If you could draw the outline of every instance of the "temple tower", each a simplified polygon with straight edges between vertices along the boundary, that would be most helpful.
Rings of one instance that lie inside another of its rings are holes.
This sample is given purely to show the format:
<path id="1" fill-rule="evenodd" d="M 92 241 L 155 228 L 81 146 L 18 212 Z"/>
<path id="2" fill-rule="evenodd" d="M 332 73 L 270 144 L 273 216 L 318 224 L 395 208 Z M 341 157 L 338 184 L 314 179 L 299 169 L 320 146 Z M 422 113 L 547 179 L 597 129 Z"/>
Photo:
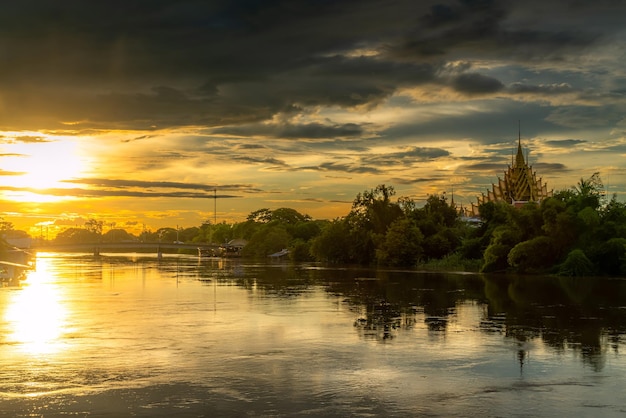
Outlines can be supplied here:
<path id="1" fill-rule="evenodd" d="M 537 178 L 535 173 L 525 160 L 522 149 L 521 142 L 521 134 L 518 135 L 518 147 L 515 159 L 504 173 L 504 179 L 498 178 L 498 184 L 492 184 L 492 189 L 478 198 L 478 204 L 472 203 L 472 207 L 471 212 L 472 216 L 479 216 L 478 206 L 488 202 L 506 202 L 516 207 L 520 207 L 529 202 L 539 202 L 544 199 L 553 195 L 553 190 L 548 191 L 546 183 L 543 183 L 541 178 Z"/>

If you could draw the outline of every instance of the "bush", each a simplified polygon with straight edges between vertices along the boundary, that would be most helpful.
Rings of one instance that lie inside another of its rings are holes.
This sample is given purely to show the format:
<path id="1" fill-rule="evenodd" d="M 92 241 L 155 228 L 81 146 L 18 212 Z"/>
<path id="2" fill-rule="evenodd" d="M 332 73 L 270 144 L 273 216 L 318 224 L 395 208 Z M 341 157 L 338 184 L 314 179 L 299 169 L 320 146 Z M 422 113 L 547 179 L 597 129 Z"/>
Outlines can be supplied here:
<path id="1" fill-rule="evenodd" d="M 564 262 L 559 266 L 559 274 L 565 276 L 573 276 L 577 277 L 590 275 L 593 271 L 593 265 L 582 250 L 578 249 L 573 249 L 567 256 Z"/>
<path id="2" fill-rule="evenodd" d="M 516 268 L 521 273 L 529 271 L 538 271 L 552 266 L 556 258 L 555 252 L 552 248 L 552 240 L 545 236 L 539 236 L 527 241 L 522 242 L 514 246 L 508 254 L 507 259 L 509 265 Z"/>

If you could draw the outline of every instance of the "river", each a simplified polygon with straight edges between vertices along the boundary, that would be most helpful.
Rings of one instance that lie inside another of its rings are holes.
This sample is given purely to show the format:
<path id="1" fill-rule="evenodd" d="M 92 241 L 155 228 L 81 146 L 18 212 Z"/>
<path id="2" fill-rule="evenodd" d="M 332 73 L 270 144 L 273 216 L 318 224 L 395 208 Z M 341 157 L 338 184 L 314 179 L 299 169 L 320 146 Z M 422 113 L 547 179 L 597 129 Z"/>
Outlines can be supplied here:
<path id="1" fill-rule="evenodd" d="M 210 259 L 182 255 L 156 256 L 136 254 L 105 254 L 98 258 L 79 254 L 39 253 L 34 268 L 20 285 L 0 289 L 0 417 L 423 417 L 597 417 L 626 416 L 626 279 L 527 277 L 488 277 L 479 275 L 352 268 L 329 268 L 316 265 Z"/>

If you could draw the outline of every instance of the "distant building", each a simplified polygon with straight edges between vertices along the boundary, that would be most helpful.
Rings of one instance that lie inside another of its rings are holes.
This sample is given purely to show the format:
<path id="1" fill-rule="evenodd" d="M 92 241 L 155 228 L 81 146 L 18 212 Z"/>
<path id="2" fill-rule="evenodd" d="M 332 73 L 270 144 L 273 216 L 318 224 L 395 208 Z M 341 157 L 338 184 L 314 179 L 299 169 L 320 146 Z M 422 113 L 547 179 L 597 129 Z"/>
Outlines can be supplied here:
<path id="1" fill-rule="evenodd" d="M 476 204 L 472 203 L 471 212 L 470 216 L 479 217 L 479 212 L 478 207 L 482 204 L 489 202 L 506 202 L 516 207 L 520 207 L 529 202 L 534 202 L 539 203 L 544 199 L 553 195 L 553 190 L 548 191 L 547 184 L 542 182 L 542 178 L 537 178 L 535 173 L 525 160 L 522 149 L 520 136 L 518 140 L 518 147 L 514 162 L 504 174 L 504 179 L 498 178 L 498 184 L 492 184 L 492 189 L 478 198 Z"/>

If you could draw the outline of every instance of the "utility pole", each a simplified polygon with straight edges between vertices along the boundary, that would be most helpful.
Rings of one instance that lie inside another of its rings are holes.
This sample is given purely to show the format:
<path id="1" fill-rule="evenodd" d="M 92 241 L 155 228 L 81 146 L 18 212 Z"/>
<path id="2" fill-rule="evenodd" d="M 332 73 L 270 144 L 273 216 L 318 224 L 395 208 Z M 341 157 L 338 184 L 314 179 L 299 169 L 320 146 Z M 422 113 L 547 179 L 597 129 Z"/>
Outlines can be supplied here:
<path id="1" fill-rule="evenodd" d="M 213 229 L 215 226 L 217 222 L 217 213 L 216 209 L 217 195 L 217 190 L 215 187 L 214 192 L 214 197 L 213 195 L 214 201 L 214 225 L 209 225 L 210 230 L 209 243 L 210 244 L 212 244 L 212 239 Z"/>

